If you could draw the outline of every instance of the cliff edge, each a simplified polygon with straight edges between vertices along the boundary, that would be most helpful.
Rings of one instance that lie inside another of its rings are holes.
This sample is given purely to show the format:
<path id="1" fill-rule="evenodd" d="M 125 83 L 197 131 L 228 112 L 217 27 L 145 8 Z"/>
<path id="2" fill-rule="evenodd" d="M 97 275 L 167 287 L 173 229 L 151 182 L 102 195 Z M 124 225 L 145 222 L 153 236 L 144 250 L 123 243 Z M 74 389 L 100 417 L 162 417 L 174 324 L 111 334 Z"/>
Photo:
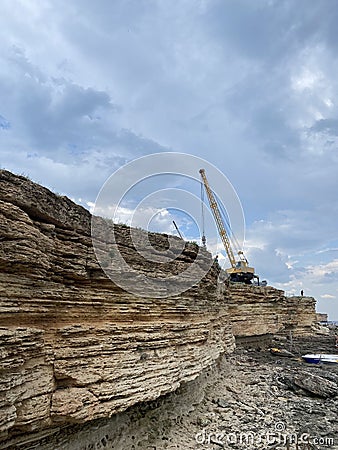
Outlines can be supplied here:
<path id="1" fill-rule="evenodd" d="M 112 282 L 101 269 L 94 254 L 91 237 L 91 214 L 65 197 L 61 197 L 23 177 L 1 169 L 0 174 L 0 349 L 0 439 L 4 448 L 45 439 L 62 427 L 101 418 L 107 418 L 138 403 L 148 401 L 175 390 L 184 382 L 194 379 L 223 353 L 234 350 L 234 339 L 229 325 L 227 305 L 217 284 L 217 272 L 213 266 L 201 281 L 182 294 L 164 298 L 135 296 L 125 291 Z M 126 258 L 132 265 L 137 261 L 138 270 L 146 274 L 173 270 L 167 264 L 148 265 L 146 258 L 140 258 L 132 244 L 128 227 L 114 225 L 114 232 Z M 187 242 L 182 252 L 175 262 L 176 270 L 183 271 L 195 260 L 198 252 L 202 252 L 202 262 L 210 263 L 211 254 Z M 153 234 L 150 248 L 148 233 L 138 230 L 139 240 L 144 239 L 148 252 L 157 251 L 167 247 L 168 236 Z"/>
<path id="2" fill-rule="evenodd" d="M 305 336 L 316 331 L 315 300 L 311 297 L 286 297 L 283 291 L 270 287 L 259 287 L 231 283 L 227 286 L 218 282 L 219 273 L 210 253 L 193 243 L 185 243 L 176 237 L 151 233 L 95 218 L 85 209 L 65 197 L 57 195 L 23 177 L 0 169 L 0 448 L 55 448 L 53 436 L 60 438 L 64 445 L 75 429 L 81 429 L 84 424 L 89 441 L 98 421 L 113 424 L 112 417 L 118 422 L 119 412 L 124 417 L 134 417 L 138 407 L 174 391 L 181 386 L 191 392 L 200 384 L 186 383 L 205 376 L 205 369 L 217 366 L 220 356 L 234 352 L 235 338 L 240 342 L 262 342 L 262 337 L 279 333 Z M 185 286 L 188 270 L 192 265 L 204 275 L 199 281 L 171 296 L 172 280 Z M 116 277 L 114 283 L 97 262 L 97 253 L 103 256 L 103 261 Z M 136 288 L 144 278 L 157 281 L 147 284 L 147 296 Z M 119 286 L 119 278 L 128 279 L 135 289 L 128 291 Z M 132 270 L 128 273 L 116 257 L 118 253 Z M 95 254 L 92 237 L 92 222 L 96 223 Z M 135 241 L 143 252 L 137 251 Z"/>

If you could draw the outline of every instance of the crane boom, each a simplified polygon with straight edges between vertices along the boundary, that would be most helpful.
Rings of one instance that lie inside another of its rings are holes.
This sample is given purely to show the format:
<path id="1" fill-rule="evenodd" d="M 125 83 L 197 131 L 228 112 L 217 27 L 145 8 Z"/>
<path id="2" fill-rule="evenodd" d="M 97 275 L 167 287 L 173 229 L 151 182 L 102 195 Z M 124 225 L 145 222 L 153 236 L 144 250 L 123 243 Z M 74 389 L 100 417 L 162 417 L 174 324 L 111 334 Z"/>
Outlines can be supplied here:
<path id="1" fill-rule="evenodd" d="M 226 270 L 232 282 L 242 282 L 247 284 L 251 284 L 253 278 L 257 278 L 259 285 L 259 277 L 253 272 L 255 272 L 254 268 L 248 266 L 248 262 L 243 253 L 243 251 L 238 251 L 239 259 L 240 260 L 236 261 L 231 245 L 230 240 L 225 228 L 224 224 L 217 202 L 208 182 L 204 169 L 200 169 L 199 171 L 206 191 L 211 209 L 223 244 L 229 259 L 231 267 Z"/>
<path id="2" fill-rule="evenodd" d="M 231 265 L 234 269 L 236 266 L 236 262 L 230 243 L 229 239 L 224 226 L 223 222 L 216 200 L 207 180 L 204 168 L 199 170 L 208 197 L 209 203 L 213 213 L 217 227 L 225 249 L 229 259 Z"/>

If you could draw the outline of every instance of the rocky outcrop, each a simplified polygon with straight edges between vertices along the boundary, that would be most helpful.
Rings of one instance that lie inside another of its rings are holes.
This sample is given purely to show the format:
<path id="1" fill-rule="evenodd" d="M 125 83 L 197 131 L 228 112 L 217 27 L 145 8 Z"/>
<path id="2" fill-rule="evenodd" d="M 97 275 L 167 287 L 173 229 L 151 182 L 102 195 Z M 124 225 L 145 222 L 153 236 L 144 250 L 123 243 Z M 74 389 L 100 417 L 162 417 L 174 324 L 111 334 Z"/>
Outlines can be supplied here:
<path id="1" fill-rule="evenodd" d="M 182 294 L 161 298 L 136 296 L 125 291 L 110 280 L 100 268 L 93 250 L 91 236 L 91 217 L 88 211 L 64 197 L 60 197 L 22 177 L 0 170 L 0 293 L 0 353 L 0 437 L 4 447 L 25 442 L 38 442 L 57 431 L 61 427 L 109 417 L 135 404 L 152 400 L 175 390 L 183 383 L 195 378 L 224 352 L 231 352 L 234 347 L 234 339 L 228 324 L 227 305 L 221 301 L 216 270 L 212 267 L 201 281 Z M 129 227 L 115 226 L 116 245 L 131 264 L 136 265 L 140 273 L 163 278 L 166 274 L 181 273 L 195 261 L 200 251 L 201 265 L 210 263 L 211 255 L 188 242 L 172 264 L 149 263 L 136 252 L 131 240 Z M 168 245 L 168 237 L 164 235 L 153 235 L 137 230 L 139 240 L 143 239 L 146 252 L 159 252 Z M 182 242 L 177 239 L 177 248 Z"/>
<path id="2" fill-rule="evenodd" d="M 328 322 L 328 314 L 326 313 L 316 313 L 316 318 L 317 322 Z"/>
<path id="3" fill-rule="evenodd" d="M 297 334 L 306 334 L 312 330 L 315 300 L 309 297 L 285 297 L 283 292 L 270 287 L 259 287 L 231 284 L 228 289 L 218 284 L 218 268 L 212 264 L 211 254 L 192 243 L 183 243 L 177 238 L 135 230 L 95 219 L 96 229 L 94 236 L 97 252 L 93 250 L 90 213 L 67 198 L 56 195 L 23 177 L 0 170 L 0 448 L 68 448 L 67 440 L 76 428 L 84 426 L 86 435 L 91 435 L 91 426 L 100 423 L 112 430 L 119 417 L 132 418 L 138 410 L 132 409 L 180 389 L 199 377 L 205 377 L 205 368 L 216 367 L 220 355 L 233 352 L 235 344 L 234 336 L 252 336 L 292 330 Z M 204 276 L 185 291 L 187 270 L 192 266 Z M 97 262 L 97 253 L 103 263 L 116 278 L 112 282 Z M 157 283 L 147 283 L 147 296 L 137 289 L 144 277 Z M 135 289 L 125 290 L 118 284 L 119 278 L 128 279 Z M 126 271 L 116 257 L 121 254 L 132 270 Z M 183 287 L 175 293 L 171 292 L 173 279 L 175 287 Z M 136 250 L 135 243 L 142 249 L 141 253 Z M 56 447 L 52 436 L 58 436 Z"/>
<path id="4" fill-rule="evenodd" d="M 337 388 L 338 376 L 333 365 L 324 366 L 308 365 L 299 358 L 284 358 L 264 350 L 257 351 L 238 348 L 235 353 L 222 357 L 196 379 L 183 385 L 176 391 L 146 404 L 137 405 L 109 419 L 101 419 L 81 425 L 75 425 L 57 430 L 53 436 L 40 443 L 38 450 L 142 450 L 203 449 L 216 448 L 253 450 L 271 448 L 285 449 L 334 448 L 334 440 L 338 430 L 338 405 Z M 303 337 L 301 353 L 316 348 L 316 339 Z M 323 353 L 332 351 L 333 340 L 322 337 Z M 300 343 L 297 337 L 294 341 L 296 349 Z M 323 445 L 310 445 L 311 442 Z"/>
<path id="5" fill-rule="evenodd" d="M 304 335 L 313 333 L 316 328 L 316 317 L 315 306 L 316 302 L 313 297 L 298 296 L 286 297 L 284 291 L 268 286 L 264 287 L 252 286 L 231 283 L 226 293 L 232 325 L 233 334 L 237 337 L 252 336 L 257 336 L 267 334 L 286 333 L 290 331 L 295 335 Z"/>

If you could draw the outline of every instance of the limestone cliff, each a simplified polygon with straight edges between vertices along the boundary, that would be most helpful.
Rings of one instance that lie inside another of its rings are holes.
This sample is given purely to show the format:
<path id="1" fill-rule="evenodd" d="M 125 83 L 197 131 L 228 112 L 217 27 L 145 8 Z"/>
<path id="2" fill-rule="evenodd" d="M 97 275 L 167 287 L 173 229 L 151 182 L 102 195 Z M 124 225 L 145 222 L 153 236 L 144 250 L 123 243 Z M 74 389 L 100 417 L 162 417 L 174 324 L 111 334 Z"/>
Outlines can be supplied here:
<path id="1" fill-rule="evenodd" d="M 232 283 L 229 287 L 226 293 L 226 297 L 229 307 L 229 313 L 231 318 L 233 334 L 237 337 L 251 336 L 255 336 L 267 334 L 284 333 L 292 331 L 294 335 L 304 335 L 313 333 L 316 328 L 316 313 L 315 308 L 316 302 L 313 297 L 293 296 L 291 297 L 285 296 L 284 291 L 268 286 L 264 287 L 250 286 L 237 283 L 237 284 Z"/>
<path id="2" fill-rule="evenodd" d="M 160 283 L 161 296 L 154 290 L 153 295 L 136 295 L 124 290 L 104 274 L 93 250 L 90 213 L 67 198 L 59 196 L 23 177 L 0 170 L 0 448 L 44 448 L 43 442 L 53 449 L 52 435 L 66 436 L 84 422 L 89 434 L 92 420 L 104 421 L 129 407 L 156 399 L 195 379 L 222 354 L 233 352 L 234 337 L 263 335 L 292 330 L 297 334 L 311 333 L 315 321 L 315 301 L 310 297 L 285 297 L 284 292 L 270 287 L 260 287 L 232 284 L 226 289 L 217 282 L 218 273 L 209 253 L 192 243 L 185 243 L 174 237 L 133 230 L 133 239 L 129 227 L 111 224 L 115 237 L 113 242 L 104 228 L 95 238 L 109 265 L 122 277 L 129 277 L 136 288 L 140 278 L 126 272 L 115 262 L 117 250 L 137 272 L 159 281 L 183 273 L 193 264 L 202 271 L 211 266 L 201 280 L 180 294 L 170 295 L 170 283 Z M 174 259 L 170 262 L 163 258 L 154 263 L 148 256 L 162 256 L 169 247 Z M 142 248 L 142 255 L 135 248 L 135 239 Z M 184 286 L 184 275 L 180 281 Z"/>
<path id="3" fill-rule="evenodd" d="M 221 300 L 215 268 L 211 269 L 199 284 L 180 295 L 163 298 L 135 296 L 123 290 L 106 277 L 97 261 L 92 248 L 90 213 L 65 197 L 61 197 L 23 177 L 1 170 L 0 175 L 0 348 L 0 438 L 4 447 L 39 440 L 72 423 L 80 423 L 99 418 L 106 418 L 137 403 L 148 401 L 175 390 L 182 383 L 196 378 L 202 370 L 211 364 L 224 352 L 231 352 L 234 347 L 234 340 L 228 324 L 227 305 Z M 186 244 L 182 254 L 173 265 L 160 264 L 152 265 L 138 255 L 131 243 L 129 229 L 123 226 L 115 226 L 115 233 L 126 257 L 144 273 L 165 275 L 164 271 L 182 271 L 192 263 L 200 251 L 206 264 L 212 256 L 193 244 Z M 168 236 L 152 234 L 153 251 L 148 244 L 148 234 L 138 230 L 139 238 L 144 240 L 149 252 L 166 248 Z"/>

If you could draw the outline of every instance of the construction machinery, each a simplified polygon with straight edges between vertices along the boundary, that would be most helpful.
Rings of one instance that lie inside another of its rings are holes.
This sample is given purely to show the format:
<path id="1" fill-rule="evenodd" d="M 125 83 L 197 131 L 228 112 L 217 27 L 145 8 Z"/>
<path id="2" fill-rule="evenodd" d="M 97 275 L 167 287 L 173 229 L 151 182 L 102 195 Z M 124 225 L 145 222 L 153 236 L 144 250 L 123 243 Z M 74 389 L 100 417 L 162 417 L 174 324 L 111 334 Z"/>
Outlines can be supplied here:
<path id="1" fill-rule="evenodd" d="M 229 276 L 230 281 L 251 284 L 253 279 L 256 278 L 259 285 L 259 279 L 257 275 L 255 275 L 255 269 L 249 266 L 249 264 L 242 250 L 238 250 L 238 259 L 235 258 L 229 237 L 226 231 L 225 225 L 215 197 L 206 177 L 204 168 L 199 170 L 202 180 L 215 221 L 217 228 L 226 252 L 231 265 L 226 271 Z M 206 240 L 203 230 L 202 241 L 204 245 Z M 203 207 L 203 198 L 202 200 L 202 209 Z M 202 218 L 204 215 L 202 212 Z"/>

